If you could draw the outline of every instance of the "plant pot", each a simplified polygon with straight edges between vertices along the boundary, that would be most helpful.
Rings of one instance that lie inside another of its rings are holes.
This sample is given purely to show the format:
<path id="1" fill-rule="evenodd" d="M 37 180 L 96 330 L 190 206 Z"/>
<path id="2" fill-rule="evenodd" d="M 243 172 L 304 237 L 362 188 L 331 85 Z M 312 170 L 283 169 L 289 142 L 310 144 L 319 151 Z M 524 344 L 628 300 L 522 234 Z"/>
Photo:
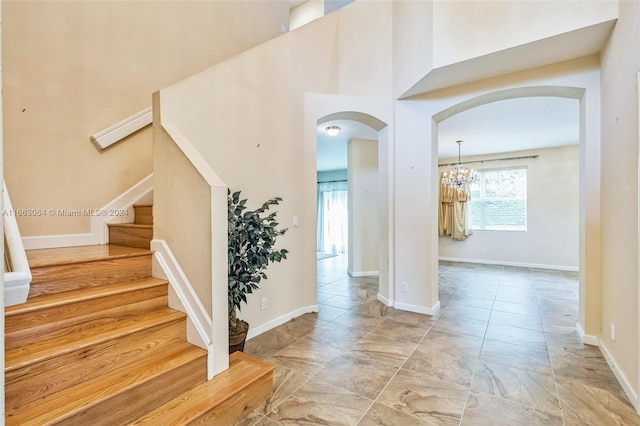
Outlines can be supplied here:
<path id="1" fill-rule="evenodd" d="M 240 320 L 243 326 L 244 327 L 238 327 L 239 330 L 235 331 L 229 330 L 229 354 L 238 351 L 243 351 L 249 326 L 247 322 Z"/>

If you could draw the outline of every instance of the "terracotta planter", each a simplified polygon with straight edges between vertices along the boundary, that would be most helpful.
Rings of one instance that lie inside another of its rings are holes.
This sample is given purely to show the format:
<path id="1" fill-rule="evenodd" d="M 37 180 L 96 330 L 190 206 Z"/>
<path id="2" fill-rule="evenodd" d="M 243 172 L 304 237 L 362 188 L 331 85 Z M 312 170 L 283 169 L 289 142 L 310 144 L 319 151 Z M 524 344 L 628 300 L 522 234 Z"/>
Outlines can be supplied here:
<path id="1" fill-rule="evenodd" d="M 238 351 L 243 351 L 249 326 L 246 322 L 241 320 L 242 324 L 244 324 L 244 329 L 242 332 L 235 334 L 229 333 L 229 354 Z"/>

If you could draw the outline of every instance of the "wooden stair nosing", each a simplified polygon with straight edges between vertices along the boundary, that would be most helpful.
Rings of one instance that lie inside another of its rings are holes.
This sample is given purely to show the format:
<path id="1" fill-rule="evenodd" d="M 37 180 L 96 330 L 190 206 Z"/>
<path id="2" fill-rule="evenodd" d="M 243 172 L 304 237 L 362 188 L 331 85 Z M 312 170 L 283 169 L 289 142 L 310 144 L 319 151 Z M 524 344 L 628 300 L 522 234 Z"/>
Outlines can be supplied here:
<path id="1" fill-rule="evenodd" d="M 49 362 L 46 369 L 42 369 L 37 365 L 17 371 L 6 373 L 5 378 L 5 401 L 7 410 L 18 408 L 27 403 L 115 370 L 157 353 L 162 352 L 166 354 L 177 353 L 192 345 L 186 342 L 183 324 L 176 323 L 168 327 L 147 333 L 139 339 L 134 339 L 120 343 L 115 347 L 95 347 L 78 355 L 78 359 L 59 359 L 55 362 Z"/>
<path id="2" fill-rule="evenodd" d="M 275 366 L 262 360 L 241 352 L 234 352 L 229 357 L 229 369 L 219 374 L 209 381 L 204 383 L 157 408 L 134 422 L 131 426 L 153 425 L 163 422 L 174 425 L 191 424 L 205 418 L 209 421 L 220 415 L 217 411 L 212 417 L 210 413 L 230 400 L 231 404 L 242 403 L 240 411 L 244 412 L 246 408 L 244 398 L 236 398 L 237 395 L 247 396 L 251 394 L 255 395 L 255 387 L 268 387 L 268 391 L 264 392 L 264 399 L 271 395 L 272 383 L 272 376 Z"/>
<path id="3" fill-rule="evenodd" d="M 29 298 L 24 304 L 15 305 L 5 308 L 5 316 L 6 318 L 40 310 L 91 300 L 102 298 L 108 296 L 122 294 L 135 290 L 144 289 L 163 285 L 167 285 L 168 281 L 161 279 L 151 277 L 142 279 L 122 282 L 110 285 L 83 288 L 63 293 L 57 293 Z"/>
<path id="4" fill-rule="evenodd" d="M 126 418 L 128 414 L 123 411 L 140 410 L 135 404 L 147 407 L 155 401 L 158 405 L 175 396 L 171 394 L 167 386 L 158 386 L 157 381 L 186 382 L 172 390 L 173 393 L 181 393 L 193 386 L 193 382 L 200 383 L 206 379 L 206 351 L 191 345 L 178 357 L 161 354 L 149 357 L 142 361 L 128 365 L 109 374 L 102 375 L 41 399 L 29 403 L 15 410 L 7 412 L 7 425 L 40 425 L 63 421 L 65 424 L 92 425 L 120 423 L 114 417 L 120 416 Z M 145 395 L 151 400 L 142 400 L 126 393 L 136 389 L 143 399 Z M 201 377 L 187 377 L 201 370 Z M 193 372 L 183 372 L 181 366 Z M 140 413 L 133 413 L 134 419 Z M 174 371 L 169 377 L 165 374 Z M 100 408 L 100 404 L 107 405 Z"/>
<path id="5" fill-rule="evenodd" d="M 52 314 L 51 321 L 47 321 L 47 316 L 34 318 L 33 321 L 24 321 L 25 328 L 16 329 L 9 332 L 5 331 L 5 351 L 33 344 L 45 338 L 50 339 L 98 328 L 102 326 L 138 316 L 165 308 L 168 304 L 168 295 L 165 288 L 164 294 L 140 300 L 134 300 L 107 308 L 96 309 L 76 315 L 57 318 Z M 139 296 L 144 296 L 148 294 L 145 292 Z"/>
<path id="6" fill-rule="evenodd" d="M 177 321 L 184 321 L 187 316 L 183 313 L 172 309 L 166 308 L 137 317 L 108 324 L 89 330 L 83 330 L 72 334 L 41 341 L 28 346 L 5 351 L 5 374 L 16 369 L 23 368 L 31 364 L 41 362 L 76 351 L 116 338 L 122 338 L 142 331 L 164 326 Z"/>
<path id="7" fill-rule="evenodd" d="M 134 248 L 114 247 L 110 244 L 98 246 L 65 247 L 58 249 L 47 249 L 27 250 L 27 257 L 29 260 L 29 268 L 32 270 L 54 266 L 71 265 L 117 259 L 123 259 L 131 257 L 150 256 L 154 252 L 148 249 Z M 47 254 L 41 256 L 38 252 L 46 252 Z M 82 252 L 85 248 L 85 253 Z"/>
<path id="8" fill-rule="evenodd" d="M 109 228 L 127 228 L 144 230 L 153 229 L 153 224 L 128 223 L 109 223 L 107 224 Z"/>

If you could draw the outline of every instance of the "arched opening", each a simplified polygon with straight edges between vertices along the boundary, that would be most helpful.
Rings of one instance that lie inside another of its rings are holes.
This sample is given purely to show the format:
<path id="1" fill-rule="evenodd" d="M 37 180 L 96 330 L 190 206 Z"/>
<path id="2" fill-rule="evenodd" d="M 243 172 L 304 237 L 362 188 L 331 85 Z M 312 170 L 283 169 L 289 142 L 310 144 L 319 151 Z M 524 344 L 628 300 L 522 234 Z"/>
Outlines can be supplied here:
<path id="1" fill-rule="evenodd" d="M 318 259 L 318 285 L 341 282 L 343 277 L 362 278 L 370 283 L 377 282 L 374 295 L 384 302 L 388 299 L 389 277 L 388 223 L 389 219 L 387 155 L 388 145 L 386 123 L 369 114 L 352 111 L 345 111 L 329 114 L 317 120 L 317 183 L 318 187 L 317 208 L 317 226 L 316 243 Z M 337 131 L 337 135 L 327 135 L 327 128 Z"/>
<path id="2" fill-rule="evenodd" d="M 585 144 L 585 120 L 584 89 L 573 87 L 539 86 L 537 87 L 525 87 L 502 90 L 490 93 L 467 100 L 450 107 L 433 116 L 433 124 L 432 152 L 437 152 L 437 148 L 441 135 L 439 130 L 440 126 L 445 127 L 446 120 L 462 112 L 469 111 L 476 107 L 509 100 L 532 98 L 565 98 L 575 100 L 576 104 L 569 102 L 578 110 L 573 112 L 578 115 L 577 141 L 578 145 L 578 175 L 577 190 L 578 206 L 573 206 L 578 212 L 575 225 L 577 229 L 577 247 L 571 248 L 577 252 L 578 279 L 579 283 L 575 289 L 578 293 L 579 303 L 579 316 L 574 323 L 578 323 L 578 332 L 582 331 L 580 323 L 584 320 L 587 307 L 586 298 L 586 290 L 592 280 L 589 279 L 590 269 L 598 268 L 597 262 L 589 264 L 590 251 L 587 243 L 585 221 L 585 206 L 588 202 L 585 198 L 586 177 L 584 172 Z M 435 226 L 432 241 L 433 253 L 439 253 L 439 246 L 438 227 Z M 433 181 L 439 183 L 437 155 L 434 155 L 432 162 L 434 172 Z M 483 256 L 487 254 L 486 250 L 478 246 L 477 260 L 481 260 Z M 436 190 L 432 199 L 434 207 L 438 205 L 437 194 Z M 508 264 L 507 255 L 503 254 L 505 259 L 493 263 L 500 264 Z M 434 284 L 438 282 L 437 278 L 438 268 L 433 269 Z M 553 265 L 556 260 L 552 260 L 547 263 L 539 262 L 541 266 Z M 512 250 L 517 250 L 519 246 L 515 245 Z M 530 264 L 535 265 L 537 261 L 531 261 Z M 479 153 L 471 149 L 472 154 Z M 488 241 L 485 235 L 484 244 Z M 509 152 L 508 149 L 501 152 Z M 436 258 L 433 264 L 437 264 Z M 571 163 L 575 166 L 575 161 Z"/>

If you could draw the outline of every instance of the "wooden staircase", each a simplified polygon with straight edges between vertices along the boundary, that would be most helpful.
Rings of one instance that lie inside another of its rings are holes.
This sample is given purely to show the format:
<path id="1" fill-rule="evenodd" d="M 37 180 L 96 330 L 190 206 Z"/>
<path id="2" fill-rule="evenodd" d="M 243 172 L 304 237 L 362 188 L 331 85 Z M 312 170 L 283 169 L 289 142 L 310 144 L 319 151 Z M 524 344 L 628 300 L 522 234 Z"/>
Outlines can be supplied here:
<path id="1" fill-rule="evenodd" d="M 167 307 L 168 282 L 151 277 L 152 252 L 145 248 L 111 245 L 35 250 L 27 252 L 33 278 L 27 303 L 5 308 L 5 397 L 7 425 L 110 425 L 141 424 L 158 425 L 231 424 L 269 397 L 272 391 L 272 365 L 240 352 L 231 355 L 228 370 L 207 381 L 207 351 L 186 342 L 186 314 Z"/>
<path id="2" fill-rule="evenodd" d="M 135 217 L 134 223 L 116 223 L 108 224 L 109 230 L 109 242 L 112 244 L 132 247 L 149 249 L 153 231 L 153 218 L 151 205 L 134 205 Z"/>

